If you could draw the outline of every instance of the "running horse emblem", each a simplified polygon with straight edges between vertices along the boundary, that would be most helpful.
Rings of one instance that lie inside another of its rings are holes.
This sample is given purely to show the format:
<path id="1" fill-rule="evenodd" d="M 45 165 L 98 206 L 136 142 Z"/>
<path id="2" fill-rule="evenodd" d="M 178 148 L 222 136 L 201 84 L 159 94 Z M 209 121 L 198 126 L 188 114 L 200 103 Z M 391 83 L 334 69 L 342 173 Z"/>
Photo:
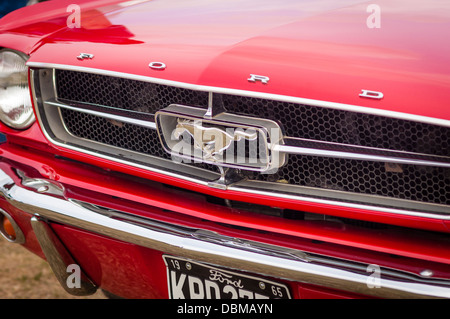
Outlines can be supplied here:
<path id="1" fill-rule="evenodd" d="M 233 142 L 244 139 L 252 141 L 257 139 L 258 133 L 255 131 L 249 133 L 242 130 L 233 130 L 232 134 L 222 129 L 215 127 L 204 127 L 199 119 L 198 121 L 178 118 L 176 127 L 173 133 L 173 137 L 178 140 L 185 132 L 192 138 L 193 142 L 194 148 L 202 151 L 205 159 L 209 160 L 220 161 L 220 156 L 230 147 Z"/>

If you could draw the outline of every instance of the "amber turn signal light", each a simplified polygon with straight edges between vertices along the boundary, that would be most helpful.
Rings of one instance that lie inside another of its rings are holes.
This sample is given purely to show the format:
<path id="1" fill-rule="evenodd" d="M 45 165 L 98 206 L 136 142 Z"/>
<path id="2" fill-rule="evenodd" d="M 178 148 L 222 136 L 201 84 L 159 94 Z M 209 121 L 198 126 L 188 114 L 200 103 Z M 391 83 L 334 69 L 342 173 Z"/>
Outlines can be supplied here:
<path id="1" fill-rule="evenodd" d="M 9 220 L 10 219 L 4 218 L 3 221 L 3 229 L 6 234 L 13 240 L 15 240 L 16 236 L 16 234 L 14 228 L 12 224 Z"/>
<path id="2" fill-rule="evenodd" d="M 12 216 L 7 213 L 7 212 L 0 208 L 0 236 L 4 237 L 9 242 L 21 244 L 25 243 L 25 238 L 24 234 L 17 223 L 15 221 Z"/>

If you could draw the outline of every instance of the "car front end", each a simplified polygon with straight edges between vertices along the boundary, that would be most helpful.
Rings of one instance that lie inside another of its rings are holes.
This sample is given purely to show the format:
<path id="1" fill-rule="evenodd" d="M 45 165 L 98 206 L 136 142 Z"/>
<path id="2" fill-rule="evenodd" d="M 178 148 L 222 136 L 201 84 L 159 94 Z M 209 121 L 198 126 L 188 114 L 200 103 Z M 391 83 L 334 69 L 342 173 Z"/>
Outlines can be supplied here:
<path id="1" fill-rule="evenodd" d="M 349 0 L 339 4 L 313 1 L 254 2 L 190 1 L 80 1 L 75 7 L 68 1 L 49 1 L 15 11 L 0 21 L 0 40 L 2 65 L 1 128 L 7 139 L 0 147 L 1 233 L 9 242 L 19 244 L 48 261 L 60 283 L 72 295 L 89 295 L 100 289 L 124 298 L 168 298 L 181 299 L 250 298 L 450 298 L 449 244 L 450 210 L 450 134 L 448 45 L 439 40 L 448 37 L 449 18 L 439 1 L 405 8 L 396 3 L 380 2 L 382 25 L 373 25 L 369 2 Z M 80 271 L 73 282 L 73 265 Z"/>

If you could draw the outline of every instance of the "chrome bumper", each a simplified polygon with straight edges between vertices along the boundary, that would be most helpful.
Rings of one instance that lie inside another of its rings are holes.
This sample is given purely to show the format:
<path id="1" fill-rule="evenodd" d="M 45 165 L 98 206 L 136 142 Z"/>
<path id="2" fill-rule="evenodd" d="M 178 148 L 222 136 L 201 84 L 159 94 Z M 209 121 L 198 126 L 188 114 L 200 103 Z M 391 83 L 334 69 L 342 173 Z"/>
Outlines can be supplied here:
<path id="1" fill-rule="evenodd" d="M 53 221 L 126 242 L 197 261 L 303 283 L 307 283 L 365 295 L 386 298 L 450 298 L 450 281 L 426 278 L 392 269 L 381 269 L 381 275 L 375 286 L 367 264 L 346 261 L 253 241 L 224 236 L 215 232 L 169 224 L 66 198 L 63 186 L 45 179 L 31 179 L 19 173 L 22 180 L 21 185 L 16 184 L 6 172 L 0 169 L 0 194 L 13 206 L 31 215 L 31 223 L 43 250 L 56 275 L 65 289 L 66 265 L 74 263 L 46 222 Z M 81 290 L 67 290 L 75 294 L 89 294 L 95 291 L 95 287 L 87 278 Z"/>

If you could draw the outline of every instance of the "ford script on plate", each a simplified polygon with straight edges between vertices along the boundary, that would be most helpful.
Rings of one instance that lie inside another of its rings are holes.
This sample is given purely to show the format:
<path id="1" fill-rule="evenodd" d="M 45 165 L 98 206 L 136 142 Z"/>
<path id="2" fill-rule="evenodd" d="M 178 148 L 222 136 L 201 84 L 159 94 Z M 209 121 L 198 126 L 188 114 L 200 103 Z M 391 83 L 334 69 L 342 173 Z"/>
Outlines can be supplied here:
<path id="1" fill-rule="evenodd" d="M 289 290 L 286 285 L 262 278 L 246 275 L 226 270 L 221 269 L 182 258 L 164 255 L 163 258 L 167 268 L 167 272 L 169 295 L 171 299 L 291 299 Z"/>

